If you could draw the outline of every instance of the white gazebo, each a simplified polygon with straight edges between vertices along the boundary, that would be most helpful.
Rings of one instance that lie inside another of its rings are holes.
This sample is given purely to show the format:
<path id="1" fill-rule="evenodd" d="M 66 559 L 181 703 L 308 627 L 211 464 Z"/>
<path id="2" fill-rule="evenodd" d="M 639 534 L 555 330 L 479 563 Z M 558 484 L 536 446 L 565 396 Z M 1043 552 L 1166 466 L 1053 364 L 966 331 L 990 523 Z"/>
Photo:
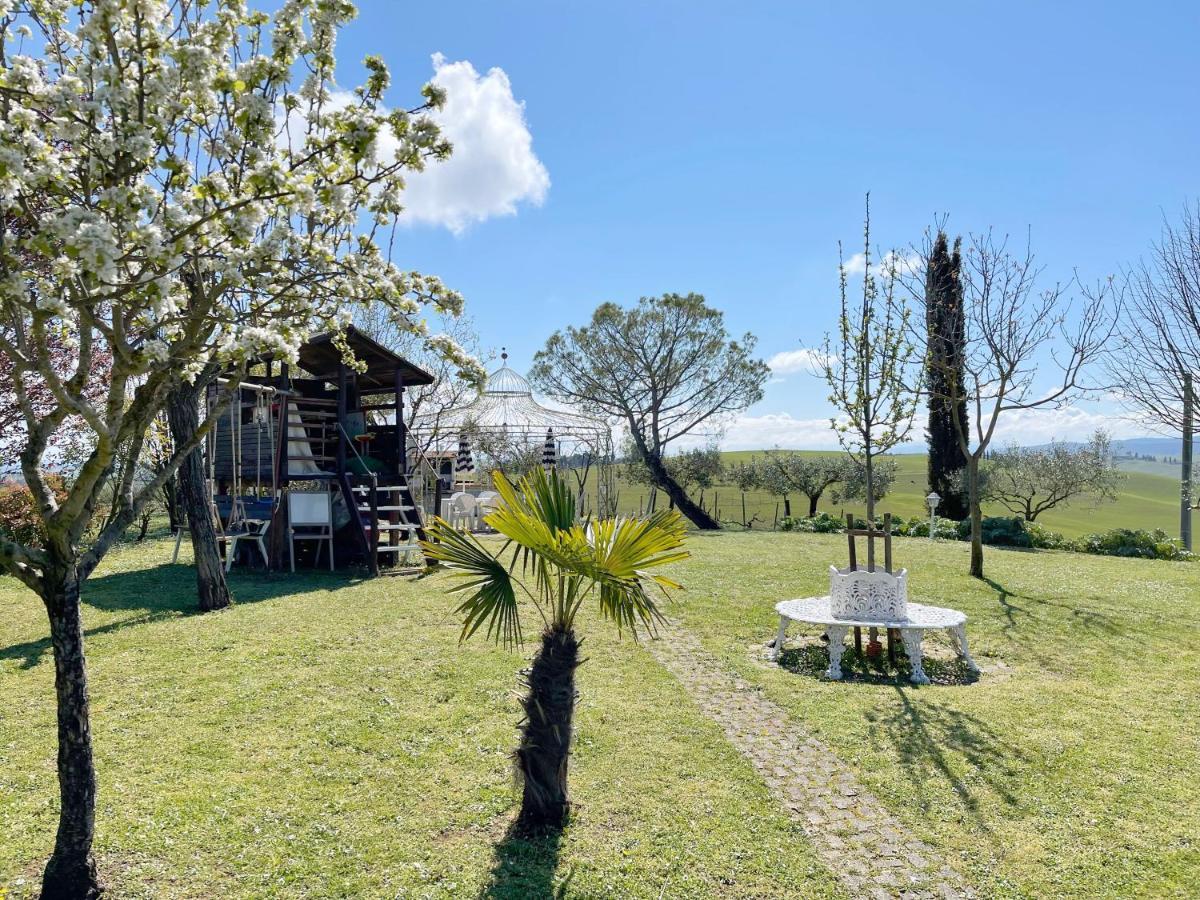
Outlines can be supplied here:
<path id="1" fill-rule="evenodd" d="M 569 459 L 573 453 L 586 452 L 589 457 L 588 463 L 609 464 L 612 454 L 611 429 L 606 422 L 569 409 L 548 406 L 535 399 L 528 380 L 509 366 L 507 352 L 501 352 L 501 367 L 490 373 L 485 386 L 471 403 L 444 412 L 439 419 L 437 444 L 451 447 L 465 439 L 471 446 L 478 462 L 481 446 L 503 442 L 541 454 L 538 459 L 545 460 L 545 446 L 549 435 L 556 443 L 556 460 Z M 601 476 L 598 480 L 598 501 L 602 503 L 606 479 Z M 581 478 L 580 491 L 582 496 L 584 486 Z"/>

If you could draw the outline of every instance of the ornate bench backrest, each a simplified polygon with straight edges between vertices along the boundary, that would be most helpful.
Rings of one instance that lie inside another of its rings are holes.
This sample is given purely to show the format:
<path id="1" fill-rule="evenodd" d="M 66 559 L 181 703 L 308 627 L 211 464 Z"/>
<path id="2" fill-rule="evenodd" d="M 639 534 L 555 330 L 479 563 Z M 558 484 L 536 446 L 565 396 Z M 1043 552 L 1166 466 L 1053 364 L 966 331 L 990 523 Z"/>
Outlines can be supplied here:
<path id="1" fill-rule="evenodd" d="M 840 569 L 830 566 L 830 601 L 832 615 L 838 618 L 869 621 L 893 621 L 904 620 L 907 616 L 906 569 L 894 574 L 879 570 L 875 571 Z"/>

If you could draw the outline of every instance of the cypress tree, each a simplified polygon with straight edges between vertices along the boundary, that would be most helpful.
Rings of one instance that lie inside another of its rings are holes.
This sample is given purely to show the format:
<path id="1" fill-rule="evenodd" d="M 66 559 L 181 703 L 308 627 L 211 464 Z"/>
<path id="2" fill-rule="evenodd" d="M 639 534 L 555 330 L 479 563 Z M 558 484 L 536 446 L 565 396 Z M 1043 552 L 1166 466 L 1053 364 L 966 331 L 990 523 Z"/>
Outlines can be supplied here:
<path id="1" fill-rule="evenodd" d="M 952 253 L 949 248 L 946 233 L 939 231 L 927 262 L 925 306 L 929 353 L 927 376 L 929 380 L 928 457 L 928 487 L 942 497 L 937 513 L 943 517 L 958 520 L 968 517 L 969 509 L 965 492 L 961 483 L 956 490 L 952 476 L 966 466 L 966 457 L 956 433 L 953 406 L 957 405 L 959 427 L 967 434 L 968 419 L 963 362 L 965 331 L 961 274 L 961 238 L 956 238 Z"/>

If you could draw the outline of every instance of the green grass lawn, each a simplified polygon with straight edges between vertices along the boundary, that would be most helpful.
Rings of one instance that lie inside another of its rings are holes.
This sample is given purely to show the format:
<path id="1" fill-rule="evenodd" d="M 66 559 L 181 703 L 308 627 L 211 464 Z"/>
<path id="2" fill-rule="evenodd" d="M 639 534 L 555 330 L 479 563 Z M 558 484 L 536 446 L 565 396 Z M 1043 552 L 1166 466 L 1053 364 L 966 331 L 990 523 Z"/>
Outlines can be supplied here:
<path id="1" fill-rule="evenodd" d="M 1116 501 L 1095 505 L 1082 499 L 1039 515 L 1038 523 L 1071 537 L 1117 528 L 1164 529 L 1170 536 L 1179 534 L 1179 482 L 1177 477 L 1138 471 L 1127 471 Z M 901 454 L 892 457 L 898 464 L 897 478 L 892 491 L 879 505 L 878 509 L 906 519 L 913 516 L 928 517 L 928 508 L 924 498 L 928 492 L 926 476 L 926 456 L 922 454 Z M 753 527 L 771 529 L 777 515 L 782 517 L 784 508 L 781 499 L 759 491 L 746 493 L 746 520 L 758 517 Z M 722 520 L 742 522 L 741 493 L 730 483 L 703 492 L 706 509 L 718 505 Z M 625 511 L 634 511 L 649 502 L 649 488 L 620 479 L 620 508 Z M 840 515 L 850 511 L 862 516 L 865 512 L 861 504 L 834 504 L 831 490 L 821 500 L 818 510 Z M 745 461 L 761 451 L 731 451 L 722 454 L 727 464 Z M 807 499 L 800 495 L 791 497 L 793 515 L 807 515 Z M 1010 516 L 1011 512 L 996 504 L 988 504 L 984 514 Z M 594 490 L 593 481 L 589 478 L 589 489 Z M 660 494 L 659 502 L 665 502 L 665 497 Z"/>
<path id="2" fill-rule="evenodd" d="M 376 897 L 381 898 L 544 897 L 568 883 L 565 897 L 600 898 L 840 896 L 830 875 L 819 866 L 800 828 L 774 803 L 753 770 L 690 703 L 682 688 L 640 648 L 587 621 L 572 779 L 577 816 L 557 847 L 512 840 L 505 835 L 516 808 L 508 755 L 515 743 L 517 675 L 528 659 L 475 640 L 461 648 L 444 578 L 358 580 L 326 574 L 233 577 L 238 606 L 206 617 L 186 614 L 194 602 L 194 577 L 189 567 L 169 565 L 169 541 L 118 552 L 88 584 L 84 600 L 100 788 L 96 847 L 102 872 L 117 897 L 157 898 Z M 29 896 L 53 840 L 57 799 L 54 763 L 53 670 L 40 603 L 11 579 L 0 578 L 0 883 L 11 888 L 9 898 Z"/>
<path id="3" fill-rule="evenodd" d="M 507 835 L 516 806 L 508 760 L 518 713 L 514 690 L 526 659 L 476 640 L 460 648 L 445 578 L 360 580 L 340 575 L 234 575 L 238 606 L 215 615 L 192 615 L 192 570 L 169 565 L 170 543 L 159 541 L 118 551 L 84 590 L 100 786 L 96 849 L 114 897 L 531 897 L 840 897 L 838 886 L 748 764 L 645 651 L 587 617 L 572 782 L 577 814 L 557 845 L 524 843 Z M 1200 565 L 987 549 L 988 584 L 966 578 L 966 545 L 898 539 L 896 560 L 909 568 L 912 596 L 967 610 L 972 650 L 986 672 L 978 683 L 915 688 L 891 681 L 824 683 L 799 662 L 816 647 L 802 644 L 775 667 L 761 658 L 777 599 L 822 592 L 828 563 L 844 561 L 845 537 L 754 533 L 692 536 L 693 559 L 675 568 L 688 589 L 670 609 L 727 668 L 742 675 L 842 757 L 897 818 L 950 859 L 986 897 L 1185 896 L 1200 877 L 1200 803 L 1194 790 L 1200 746 Z M 27 897 L 52 842 L 55 817 L 53 674 L 39 602 L 8 578 L 0 592 L 0 882 Z"/>

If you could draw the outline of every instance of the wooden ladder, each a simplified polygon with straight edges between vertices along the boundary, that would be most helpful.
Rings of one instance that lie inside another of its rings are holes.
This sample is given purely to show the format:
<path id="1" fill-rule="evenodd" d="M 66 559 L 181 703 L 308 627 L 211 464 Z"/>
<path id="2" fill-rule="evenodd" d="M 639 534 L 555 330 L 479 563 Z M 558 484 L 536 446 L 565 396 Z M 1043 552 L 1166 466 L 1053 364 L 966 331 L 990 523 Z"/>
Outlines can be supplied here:
<path id="1" fill-rule="evenodd" d="M 349 506 L 358 514 L 364 547 L 372 574 L 378 574 L 382 567 L 399 567 L 400 559 L 413 553 L 421 553 L 426 565 L 435 565 L 435 561 L 424 555 L 418 543 L 426 538 L 422 512 L 413 495 L 407 477 L 401 476 L 394 483 L 380 484 L 373 477 L 357 478 L 352 482 L 348 480 L 344 486 L 348 491 Z"/>

